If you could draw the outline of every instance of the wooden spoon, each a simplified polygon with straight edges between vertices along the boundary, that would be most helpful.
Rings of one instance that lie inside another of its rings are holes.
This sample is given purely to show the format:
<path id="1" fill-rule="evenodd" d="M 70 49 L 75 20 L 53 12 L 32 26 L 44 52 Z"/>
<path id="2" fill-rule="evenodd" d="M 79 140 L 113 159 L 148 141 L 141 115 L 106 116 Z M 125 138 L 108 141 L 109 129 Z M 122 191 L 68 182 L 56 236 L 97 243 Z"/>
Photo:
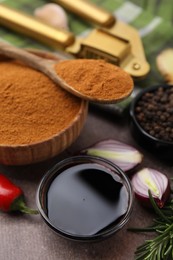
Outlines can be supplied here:
<path id="1" fill-rule="evenodd" d="M 86 100 L 94 102 L 103 103 L 115 103 L 125 98 L 131 94 L 132 88 L 125 93 L 122 98 L 114 97 L 106 100 L 99 97 L 98 99 L 97 95 L 94 96 L 90 96 L 80 92 L 80 91 L 74 88 L 74 86 L 69 85 L 65 80 L 58 75 L 55 69 L 55 64 L 57 64 L 57 61 L 49 60 L 43 58 L 30 53 L 23 49 L 18 48 L 8 43 L 1 41 L 0 42 L 0 54 L 23 62 L 25 64 L 32 68 L 37 70 L 43 73 L 48 76 L 51 80 L 64 89 L 74 95 Z"/>

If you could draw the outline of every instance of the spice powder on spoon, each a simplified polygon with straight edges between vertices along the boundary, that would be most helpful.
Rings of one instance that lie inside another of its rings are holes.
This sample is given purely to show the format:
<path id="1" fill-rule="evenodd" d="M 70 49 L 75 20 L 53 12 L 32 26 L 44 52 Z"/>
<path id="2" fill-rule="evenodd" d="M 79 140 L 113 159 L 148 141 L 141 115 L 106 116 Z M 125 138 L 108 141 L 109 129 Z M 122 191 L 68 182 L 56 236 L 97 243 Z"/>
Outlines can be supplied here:
<path id="1" fill-rule="evenodd" d="M 70 125 L 70 124 L 78 113 L 81 107 L 82 100 L 70 94 L 51 81 L 48 77 L 41 73 L 15 61 L 2 61 L 0 64 L 0 118 L 1 125 L 0 130 L 0 144 L 11 145 L 29 144 L 48 139 Z"/>
<path id="2" fill-rule="evenodd" d="M 81 93 L 89 97 L 95 98 L 97 100 L 108 102 L 111 100 L 115 100 L 119 101 L 125 98 L 130 95 L 133 89 L 134 85 L 133 81 L 130 75 L 121 68 L 107 62 L 103 60 L 85 59 L 79 59 L 75 60 L 67 60 L 59 62 L 55 66 L 55 70 L 59 76 L 63 78 L 68 84 Z"/>

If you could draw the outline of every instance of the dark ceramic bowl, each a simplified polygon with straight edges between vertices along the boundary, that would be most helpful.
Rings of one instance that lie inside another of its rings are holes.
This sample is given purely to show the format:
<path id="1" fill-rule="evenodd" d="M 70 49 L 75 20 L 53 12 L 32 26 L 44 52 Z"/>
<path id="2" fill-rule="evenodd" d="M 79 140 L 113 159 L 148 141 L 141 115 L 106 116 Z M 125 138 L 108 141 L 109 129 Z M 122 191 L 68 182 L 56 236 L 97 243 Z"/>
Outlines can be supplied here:
<path id="1" fill-rule="evenodd" d="M 55 165 L 53 168 L 49 170 L 40 183 L 37 194 L 37 204 L 39 212 L 49 227 L 59 235 L 75 241 L 97 241 L 106 238 L 120 230 L 128 221 L 132 212 L 133 192 L 129 179 L 119 167 L 101 158 L 89 156 L 76 156 L 64 160 Z M 99 171 L 95 170 L 95 166 L 106 171 L 106 175 L 103 176 Z M 121 189 L 114 185 L 118 179 Z M 76 174 L 74 176 L 74 169 L 79 169 Z M 119 210 L 121 211 L 121 215 L 117 215 Z M 80 169 L 84 167 L 84 171 Z M 91 167 L 93 169 L 88 172 Z M 117 196 L 115 200 L 114 196 Z M 114 194 L 112 198 L 112 193 Z"/>
<path id="2" fill-rule="evenodd" d="M 135 110 L 144 94 L 148 93 L 152 93 L 156 91 L 158 88 L 162 87 L 163 89 L 164 90 L 173 86 L 169 85 L 159 85 L 157 86 L 149 87 L 143 90 L 135 97 L 131 104 L 130 109 L 130 127 L 134 138 L 140 145 L 161 158 L 165 160 L 172 160 L 173 158 L 173 142 L 171 141 L 162 140 L 161 138 L 157 138 L 152 135 L 145 130 L 140 123 L 137 117 L 136 112 Z M 149 108 L 145 107 L 145 111 L 150 112 Z M 150 119 L 154 121 L 154 118 Z M 169 121 L 169 117 L 167 120 Z M 160 120 L 159 118 L 158 121 Z"/>

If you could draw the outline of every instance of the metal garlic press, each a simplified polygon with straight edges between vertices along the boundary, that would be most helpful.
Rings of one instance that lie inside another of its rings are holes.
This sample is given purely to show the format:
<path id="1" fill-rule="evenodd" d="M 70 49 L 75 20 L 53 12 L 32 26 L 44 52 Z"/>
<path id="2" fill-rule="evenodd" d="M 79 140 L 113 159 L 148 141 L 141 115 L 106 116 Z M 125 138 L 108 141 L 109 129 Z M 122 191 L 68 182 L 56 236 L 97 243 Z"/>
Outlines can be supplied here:
<path id="1" fill-rule="evenodd" d="M 56 0 L 55 2 L 72 12 L 92 23 L 97 27 L 91 30 L 86 37 L 76 37 L 73 33 L 52 27 L 33 17 L 19 11 L 11 8 L 4 4 L 0 4 L 0 24 L 6 27 L 24 34 L 51 46 L 62 50 L 73 55 L 77 58 L 104 59 L 109 62 L 118 65 L 130 74 L 133 78 L 140 79 L 146 76 L 149 71 L 150 67 L 146 60 L 143 45 L 136 29 L 126 24 L 115 19 L 115 17 L 110 13 L 85 0 Z"/>

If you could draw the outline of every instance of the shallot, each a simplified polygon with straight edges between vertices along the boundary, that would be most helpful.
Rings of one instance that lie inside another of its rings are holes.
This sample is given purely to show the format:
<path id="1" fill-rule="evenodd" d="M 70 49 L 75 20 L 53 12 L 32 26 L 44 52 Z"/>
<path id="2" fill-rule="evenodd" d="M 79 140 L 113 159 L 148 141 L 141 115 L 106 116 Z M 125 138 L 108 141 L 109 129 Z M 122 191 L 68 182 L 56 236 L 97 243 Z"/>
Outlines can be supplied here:
<path id="1" fill-rule="evenodd" d="M 169 179 L 168 180 L 167 176 L 158 171 L 154 169 L 148 168 L 143 168 L 143 169 L 134 174 L 131 181 L 133 189 L 137 199 L 145 206 L 151 206 L 150 200 L 149 197 L 149 192 L 150 190 L 152 196 L 159 208 L 161 208 L 164 206 L 170 195 L 170 191 L 171 191 Z"/>
<path id="2" fill-rule="evenodd" d="M 101 157 L 106 159 L 112 162 L 118 166 L 124 171 L 129 171 L 133 169 L 140 163 L 141 163 L 143 157 L 141 153 L 138 150 L 131 146 L 116 140 L 110 139 L 102 141 L 101 141 L 92 146 L 81 151 L 80 153 L 83 154 Z"/>

